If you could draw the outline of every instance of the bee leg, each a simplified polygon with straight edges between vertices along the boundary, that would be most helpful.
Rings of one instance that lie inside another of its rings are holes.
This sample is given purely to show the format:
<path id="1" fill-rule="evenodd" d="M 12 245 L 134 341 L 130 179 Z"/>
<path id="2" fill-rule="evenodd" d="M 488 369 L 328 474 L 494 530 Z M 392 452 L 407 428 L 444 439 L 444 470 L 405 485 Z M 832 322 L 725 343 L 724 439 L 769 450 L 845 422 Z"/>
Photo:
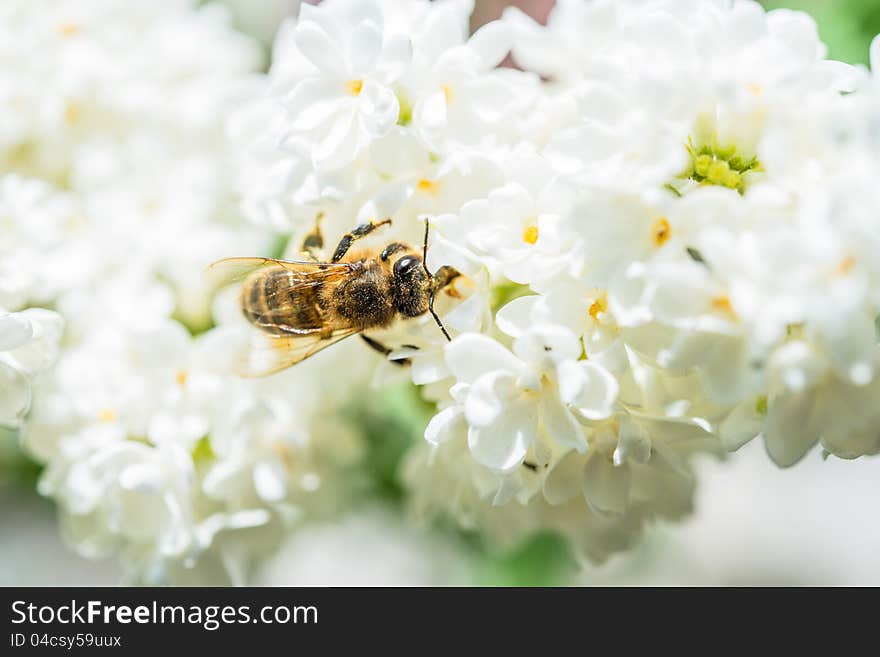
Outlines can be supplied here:
<path id="1" fill-rule="evenodd" d="M 319 262 L 323 260 L 323 253 L 324 241 L 321 229 L 321 222 L 324 216 L 324 212 L 319 212 L 316 216 L 314 228 L 304 237 L 301 247 L 301 251 L 306 254 L 314 261 Z"/>
<path id="2" fill-rule="evenodd" d="M 386 356 L 390 355 L 393 350 L 379 342 L 361 333 L 360 336 L 369 347 Z M 411 360 L 408 358 L 395 360 L 388 361 L 399 366 L 406 366 L 411 364 Z"/>
<path id="3" fill-rule="evenodd" d="M 393 255 L 402 251 L 406 251 L 410 248 L 406 245 L 399 242 L 393 242 L 384 248 L 380 255 L 381 260 L 386 261 Z"/>
<path id="4" fill-rule="evenodd" d="M 391 219 L 387 218 L 379 222 L 371 222 L 360 225 L 350 232 L 343 235 L 331 259 L 333 263 L 338 262 L 343 258 L 355 241 L 368 235 L 382 226 L 391 224 Z"/>

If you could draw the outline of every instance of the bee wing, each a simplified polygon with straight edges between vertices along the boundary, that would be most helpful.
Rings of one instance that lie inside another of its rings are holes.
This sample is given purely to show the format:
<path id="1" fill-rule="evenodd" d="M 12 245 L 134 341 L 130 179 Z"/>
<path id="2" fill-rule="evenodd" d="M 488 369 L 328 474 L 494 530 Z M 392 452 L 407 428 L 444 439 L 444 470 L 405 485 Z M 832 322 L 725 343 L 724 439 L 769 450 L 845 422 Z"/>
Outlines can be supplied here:
<path id="1" fill-rule="evenodd" d="M 359 329 L 348 327 L 336 328 L 332 333 L 323 337 L 319 333 L 302 335 L 286 335 L 280 336 L 258 331 L 253 332 L 236 365 L 236 372 L 242 377 L 261 377 L 280 371 L 298 363 L 347 337 L 359 333 Z"/>
<path id="2" fill-rule="evenodd" d="M 240 303 L 250 323 L 266 332 L 277 336 L 314 334 L 341 328 L 338 323 L 327 326 L 318 302 L 317 290 L 322 286 L 331 289 L 348 277 L 355 265 L 348 263 L 323 263 L 311 261 L 292 261 L 258 257 L 254 258 L 230 258 L 216 262 L 208 269 L 208 276 L 214 289 L 239 281 L 243 285 Z M 253 278 L 253 284 L 247 283 Z"/>
<path id="3" fill-rule="evenodd" d="M 255 272 L 280 267 L 292 272 L 291 285 L 306 286 L 319 284 L 331 278 L 342 276 L 352 268 L 352 263 L 328 263 L 308 261 L 296 261 L 259 257 L 234 257 L 220 260 L 210 265 L 207 270 L 206 277 L 213 290 L 237 282 L 241 282 Z"/>

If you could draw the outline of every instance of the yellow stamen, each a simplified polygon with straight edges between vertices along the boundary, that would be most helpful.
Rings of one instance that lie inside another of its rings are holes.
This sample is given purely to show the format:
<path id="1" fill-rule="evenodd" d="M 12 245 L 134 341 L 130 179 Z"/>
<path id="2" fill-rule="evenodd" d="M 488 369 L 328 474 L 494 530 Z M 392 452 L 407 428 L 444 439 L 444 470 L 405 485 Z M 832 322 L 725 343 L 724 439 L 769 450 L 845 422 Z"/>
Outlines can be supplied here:
<path id="1" fill-rule="evenodd" d="M 59 28 L 59 32 L 62 36 L 66 37 L 71 36 L 79 31 L 79 26 L 73 23 L 63 23 Z"/>
<path id="2" fill-rule="evenodd" d="M 711 300 L 710 304 L 713 310 L 720 313 L 726 314 L 733 318 L 736 318 L 736 313 L 728 296 L 724 295 L 716 296 Z"/>
<path id="3" fill-rule="evenodd" d="M 666 243 L 671 238 L 671 227 L 668 221 L 665 217 L 659 217 L 654 223 L 652 227 L 652 238 L 655 245 L 659 247 Z"/>
<path id="4" fill-rule="evenodd" d="M 346 84 L 346 89 L 349 94 L 353 96 L 357 96 L 361 93 L 363 86 L 363 80 L 358 79 L 349 80 Z"/>
<path id="5" fill-rule="evenodd" d="M 103 408 L 99 413 L 99 417 L 100 421 L 105 422 L 111 422 L 116 419 L 116 415 L 113 410 L 108 408 Z"/>
<path id="6" fill-rule="evenodd" d="M 529 224 L 525 229 L 522 237 L 523 241 L 533 246 L 538 240 L 539 236 L 539 230 L 537 226 L 533 224 Z"/>
<path id="7" fill-rule="evenodd" d="M 64 120 L 69 126 L 74 124 L 80 119 L 80 109 L 77 103 L 73 101 L 68 101 L 65 107 L 64 114 Z"/>
<path id="8" fill-rule="evenodd" d="M 182 370 L 177 373 L 175 380 L 177 384 L 181 387 L 185 386 L 188 378 L 188 371 Z"/>
<path id="9" fill-rule="evenodd" d="M 602 292 L 602 294 L 593 301 L 589 307 L 588 313 L 594 320 L 598 320 L 598 316 L 603 313 L 607 312 L 608 308 L 608 302 L 607 293 Z"/>
<path id="10" fill-rule="evenodd" d="M 753 95 L 758 96 L 762 95 L 763 91 L 762 87 L 756 83 L 750 83 L 747 88 Z"/>
<path id="11" fill-rule="evenodd" d="M 282 460 L 286 467 L 290 468 L 294 463 L 294 453 L 287 444 L 280 440 L 276 440 L 270 444 L 270 449 Z"/>
<path id="12" fill-rule="evenodd" d="M 834 273 L 840 276 L 845 276 L 852 272 L 856 264 L 855 258 L 850 254 L 845 257 L 837 266 Z"/>
<path id="13" fill-rule="evenodd" d="M 445 99 L 447 105 L 451 104 L 454 97 L 454 93 L 450 85 L 444 84 L 442 87 L 442 89 Z"/>
<path id="14" fill-rule="evenodd" d="M 440 183 L 426 179 L 420 179 L 417 183 L 417 190 L 420 192 L 435 194 L 439 191 Z"/>
<path id="15" fill-rule="evenodd" d="M 77 231 L 83 228 L 87 225 L 86 219 L 80 214 L 73 214 L 68 216 L 65 222 L 65 226 L 68 230 L 72 232 Z"/>

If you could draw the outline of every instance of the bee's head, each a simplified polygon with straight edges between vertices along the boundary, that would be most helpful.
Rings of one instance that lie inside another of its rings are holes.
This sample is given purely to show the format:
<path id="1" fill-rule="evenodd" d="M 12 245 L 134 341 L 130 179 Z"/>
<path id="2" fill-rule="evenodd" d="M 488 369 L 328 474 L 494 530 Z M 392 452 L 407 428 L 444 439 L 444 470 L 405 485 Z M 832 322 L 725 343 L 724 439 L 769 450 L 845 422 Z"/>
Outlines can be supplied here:
<path id="1" fill-rule="evenodd" d="M 421 257 L 413 253 L 407 253 L 400 256 L 394 263 L 392 267 L 397 308 L 402 315 L 410 317 L 421 315 L 427 311 L 431 289 L 431 277 L 426 270 Z"/>

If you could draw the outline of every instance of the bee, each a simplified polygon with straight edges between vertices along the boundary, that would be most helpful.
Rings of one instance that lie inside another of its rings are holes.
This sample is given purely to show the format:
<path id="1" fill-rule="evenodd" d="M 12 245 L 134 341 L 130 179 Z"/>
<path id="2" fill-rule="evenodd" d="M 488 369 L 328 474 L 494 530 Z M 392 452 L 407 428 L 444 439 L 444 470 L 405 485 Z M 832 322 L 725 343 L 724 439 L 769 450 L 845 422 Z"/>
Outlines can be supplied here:
<path id="1" fill-rule="evenodd" d="M 451 339 L 434 308 L 435 295 L 461 274 L 451 266 L 441 266 L 433 275 L 426 266 L 429 226 L 426 219 L 422 253 L 401 242 L 391 242 L 381 249 L 351 249 L 356 241 L 391 223 L 390 219 L 362 224 L 342 237 L 329 261 L 320 259 L 323 242 L 319 214 L 315 227 L 304 239 L 301 250 L 312 259 L 299 261 L 254 257 L 228 258 L 209 266 L 209 275 L 215 285 L 241 281 L 239 303 L 245 318 L 257 329 L 237 368 L 243 376 L 264 376 L 292 366 L 347 337 L 359 334 L 370 347 L 386 355 L 393 351 L 363 332 L 387 328 L 399 320 L 431 314 L 447 340 Z"/>

